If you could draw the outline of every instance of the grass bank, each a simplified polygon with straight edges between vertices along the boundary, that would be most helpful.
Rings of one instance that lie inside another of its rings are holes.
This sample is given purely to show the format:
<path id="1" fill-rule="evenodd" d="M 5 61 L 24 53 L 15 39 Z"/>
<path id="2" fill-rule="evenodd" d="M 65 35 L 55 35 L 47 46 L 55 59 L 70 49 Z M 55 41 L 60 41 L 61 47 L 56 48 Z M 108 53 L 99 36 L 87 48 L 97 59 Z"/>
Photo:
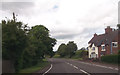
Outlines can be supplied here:
<path id="1" fill-rule="evenodd" d="M 43 59 L 43 61 L 39 62 L 37 65 L 27 68 L 20 70 L 19 73 L 33 73 L 40 70 L 44 68 L 50 64 L 46 59 Z"/>

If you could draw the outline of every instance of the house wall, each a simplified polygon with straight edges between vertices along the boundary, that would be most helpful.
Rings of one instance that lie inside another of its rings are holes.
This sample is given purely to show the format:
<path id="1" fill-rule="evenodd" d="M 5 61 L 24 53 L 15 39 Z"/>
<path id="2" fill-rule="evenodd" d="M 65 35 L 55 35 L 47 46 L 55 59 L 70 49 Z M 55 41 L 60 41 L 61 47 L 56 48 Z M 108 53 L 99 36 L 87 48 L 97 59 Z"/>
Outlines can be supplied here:
<path id="1" fill-rule="evenodd" d="M 120 38 L 119 35 L 120 37 L 119 33 L 120 34 L 118 29 L 118 35 L 115 37 L 113 43 L 114 41 L 117 42 L 118 46 L 118 47 L 112 47 L 113 51 L 113 54 L 117 54 L 119 49 L 119 45 L 120 40 L 117 38 Z"/>
<path id="2" fill-rule="evenodd" d="M 113 52 L 111 53 L 116 54 L 118 53 L 118 47 L 112 47 L 113 51 L 112 49 Z"/>
<path id="3" fill-rule="evenodd" d="M 101 51 L 102 49 L 102 47 L 100 45 L 98 48 L 98 58 L 102 57 L 101 56 L 101 54 L 108 55 L 110 55 L 111 53 L 111 45 L 106 45 L 105 47 L 105 51 Z M 112 47 L 112 54 L 116 54 L 118 53 L 118 47 Z"/>
<path id="4" fill-rule="evenodd" d="M 109 55 L 111 53 L 110 50 L 111 47 L 108 45 L 105 46 L 105 51 L 102 51 L 102 47 L 100 45 L 98 48 L 98 58 L 100 58 L 102 53 L 104 55 Z"/>
<path id="5" fill-rule="evenodd" d="M 92 52 L 96 52 L 94 53 L 97 54 L 97 59 L 98 57 L 98 47 L 96 47 L 93 43 L 92 47 L 88 47 L 89 58 L 92 58 L 90 56 Z M 93 50 L 93 47 L 95 47 L 95 50 Z M 90 45 L 90 44 L 89 43 L 89 45 Z"/>
<path id="6" fill-rule="evenodd" d="M 110 55 L 111 53 L 111 47 L 112 46 L 108 45 L 106 47 L 106 55 Z"/>

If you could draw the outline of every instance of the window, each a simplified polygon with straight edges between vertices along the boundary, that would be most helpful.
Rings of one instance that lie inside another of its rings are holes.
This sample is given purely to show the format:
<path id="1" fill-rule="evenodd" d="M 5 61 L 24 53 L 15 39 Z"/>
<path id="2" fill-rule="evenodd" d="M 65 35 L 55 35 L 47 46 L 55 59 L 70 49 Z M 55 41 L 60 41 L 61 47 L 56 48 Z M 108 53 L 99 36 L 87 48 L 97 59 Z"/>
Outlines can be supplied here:
<path id="1" fill-rule="evenodd" d="M 92 57 L 90 58 L 97 58 L 96 53 L 94 52 L 92 52 L 90 56 Z"/>
<path id="2" fill-rule="evenodd" d="M 117 42 L 112 42 L 112 46 L 114 47 L 118 47 L 118 46 Z"/>
<path id="3" fill-rule="evenodd" d="M 102 45 L 101 47 L 101 51 L 105 51 L 105 45 Z"/>
<path id="4" fill-rule="evenodd" d="M 106 53 L 102 52 L 101 51 L 100 56 L 104 56 L 105 54 Z"/>
<path id="5" fill-rule="evenodd" d="M 92 50 L 95 50 L 95 48 L 94 46 Z"/>
<path id="6" fill-rule="evenodd" d="M 101 54 L 101 56 L 104 56 L 104 54 Z"/>
<path id="7" fill-rule="evenodd" d="M 102 46 L 102 50 L 106 49 L 105 48 L 105 46 Z"/>

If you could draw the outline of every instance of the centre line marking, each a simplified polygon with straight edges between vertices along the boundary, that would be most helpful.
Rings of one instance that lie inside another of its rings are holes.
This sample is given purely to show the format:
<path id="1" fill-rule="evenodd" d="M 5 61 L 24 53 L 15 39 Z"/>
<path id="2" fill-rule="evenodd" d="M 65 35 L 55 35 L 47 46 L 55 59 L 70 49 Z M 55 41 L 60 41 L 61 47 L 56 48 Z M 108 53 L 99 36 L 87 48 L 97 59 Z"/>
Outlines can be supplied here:
<path id="1" fill-rule="evenodd" d="M 79 68 L 75 66 L 74 66 L 73 67 L 77 69 Z"/>
<path id="2" fill-rule="evenodd" d="M 78 67 L 72 64 L 65 62 L 68 64 L 77 69 L 78 69 Z M 85 71 L 81 69 L 80 70 L 80 71 L 88 75 L 91 75 Z"/>

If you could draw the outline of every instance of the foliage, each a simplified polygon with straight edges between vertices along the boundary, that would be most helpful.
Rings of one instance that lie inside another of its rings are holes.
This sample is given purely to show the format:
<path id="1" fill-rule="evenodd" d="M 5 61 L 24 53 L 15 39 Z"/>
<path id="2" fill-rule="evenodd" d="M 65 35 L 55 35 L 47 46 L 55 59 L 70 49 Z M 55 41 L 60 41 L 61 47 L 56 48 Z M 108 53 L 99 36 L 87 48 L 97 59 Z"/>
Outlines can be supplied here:
<path id="1" fill-rule="evenodd" d="M 85 49 L 87 48 L 83 47 L 79 50 L 87 50 Z"/>
<path id="2" fill-rule="evenodd" d="M 101 57 L 101 61 L 111 63 L 117 63 L 118 65 L 118 61 L 120 62 L 120 60 L 119 60 L 118 59 L 118 55 L 116 54 L 117 55 L 112 54 L 114 55 L 109 55 L 103 56 Z"/>
<path id="3" fill-rule="evenodd" d="M 120 24 L 117 24 L 118 29 L 120 29 Z"/>
<path id="4" fill-rule="evenodd" d="M 60 55 L 58 54 L 56 54 L 52 57 L 55 58 L 60 58 Z"/>
<path id="5" fill-rule="evenodd" d="M 120 50 L 119 49 L 118 54 L 120 54 Z"/>
<path id="6" fill-rule="evenodd" d="M 54 54 L 53 50 L 53 46 L 56 44 L 56 40 L 54 38 L 50 38 L 49 35 L 49 31 L 45 26 L 41 25 L 37 25 L 33 27 L 32 28 L 30 31 L 29 30 L 28 37 L 29 42 L 28 46 L 25 51 L 23 55 L 25 57 L 23 57 L 25 61 L 24 60 L 24 64 L 25 64 L 23 68 L 30 67 L 28 66 L 36 65 L 39 59 L 40 60 L 41 59 L 42 60 L 46 54 L 51 56 L 51 58 Z"/>
<path id="7" fill-rule="evenodd" d="M 70 58 L 74 55 L 76 50 L 77 50 L 77 45 L 72 41 L 70 41 L 66 46 L 63 42 L 59 47 L 57 53 L 62 57 L 66 57 L 66 56 Z"/>
<path id="8" fill-rule="evenodd" d="M 46 59 L 43 59 L 43 61 L 39 61 L 37 65 L 33 66 L 23 69 L 20 70 L 19 73 L 32 73 L 40 70 L 41 69 L 42 69 L 50 64 Z"/>
<path id="9" fill-rule="evenodd" d="M 3 47 L 2 54 L 2 58 L 4 59 L 8 59 L 13 61 L 15 66 L 16 66 L 16 71 L 20 70 L 19 69 L 20 62 L 22 59 L 21 60 L 21 55 L 23 51 L 27 44 L 27 40 L 26 42 L 27 39 L 25 31 L 23 29 L 24 26 L 22 22 L 17 22 L 12 20 L 8 20 L 8 21 L 3 20 L 2 23 L 2 49 Z"/>
<path id="10" fill-rule="evenodd" d="M 59 47 L 57 53 L 62 57 L 64 57 L 67 53 L 67 47 L 63 42 Z"/>
<path id="11" fill-rule="evenodd" d="M 79 59 L 77 58 L 81 58 L 84 59 L 88 57 L 88 51 L 84 50 L 78 50 L 74 53 L 76 54 L 71 58 Z"/>
<path id="12" fill-rule="evenodd" d="M 14 66 L 16 70 L 17 73 L 21 68 L 25 68 L 35 65 L 39 62 L 40 59 L 42 61 L 45 57 L 45 55 L 50 55 L 52 57 L 55 53 L 53 52 L 53 48 L 56 43 L 56 39 L 50 37 L 49 35 L 49 31 L 46 27 L 42 25 L 38 25 L 34 26 L 30 29 L 27 25 L 27 24 L 24 25 L 23 23 L 19 21 L 18 23 L 16 20 L 14 12 L 13 15 L 13 19 L 11 20 L 6 20 L 8 21 L 2 20 L 2 35 L 3 33 L 2 38 L 2 58 L 6 60 L 12 60 L 14 64 Z"/>
<path id="13" fill-rule="evenodd" d="M 67 45 L 67 52 L 68 50 L 67 54 L 69 55 L 69 59 L 70 58 L 74 55 L 76 50 L 77 50 L 77 45 L 72 41 L 70 41 Z"/>

